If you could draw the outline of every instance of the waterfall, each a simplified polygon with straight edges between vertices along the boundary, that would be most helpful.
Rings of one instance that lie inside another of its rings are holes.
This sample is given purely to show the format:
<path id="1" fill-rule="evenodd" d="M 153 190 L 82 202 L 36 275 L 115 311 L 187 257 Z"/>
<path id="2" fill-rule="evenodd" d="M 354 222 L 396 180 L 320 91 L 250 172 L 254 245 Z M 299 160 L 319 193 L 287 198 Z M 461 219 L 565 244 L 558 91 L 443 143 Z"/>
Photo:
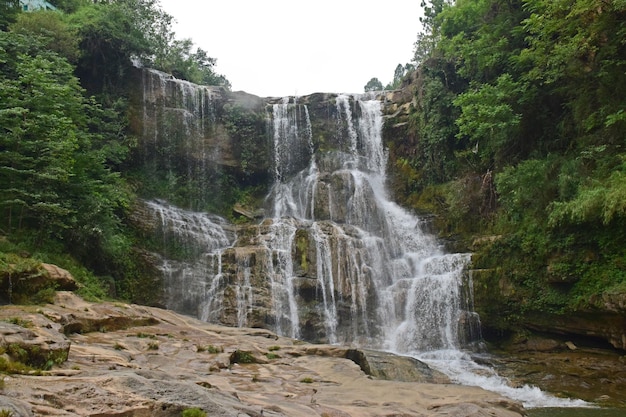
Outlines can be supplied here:
<path id="1" fill-rule="evenodd" d="M 303 231 L 314 257 L 314 270 L 304 272 L 304 277 L 315 280 L 314 300 L 298 294 L 293 282 L 296 278 L 292 263 L 278 270 L 286 297 L 299 303 L 289 303 L 290 329 L 286 334 L 296 334 L 301 313 L 292 311 L 308 301 L 315 305 L 314 312 L 308 312 L 307 319 L 317 316 L 321 324 L 315 333 L 328 343 L 348 343 L 405 352 L 459 347 L 463 339 L 460 324 L 468 306 L 462 296 L 465 266 L 469 260 L 469 254 L 444 254 L 435 238 L 422 230 L 420 220 L 389 200 L 385 186 L 386 153 L 382 143 L 382 115 L 380 101 L 362 99 L 357 96 L 340 95 L 336 99 L 337 148 L 320 153 L 313 153 L 313 134 L 306 106 L 286 99 L 274 105 L 271 112 L 276 166 L 275 183 L 268 199 L 272 208 L 274 228 L 280 229 L 287 226 Z M 268 249 L 280 253 L 297 253 L 295 233 L 291 232 L 276 244 L 269 242 Z M 303 164 L 302 157 L 308 157 L 307 165 Z M 293 170 L 298 164 L 302 167 L 300 171 Z"/>
<path id="2" fill-rule="evenodd" d="M 217 317 L 216 313 L 221 310 L 219 291 L 221 287 L 220 282 L 222 278 L 222 257 L 224 250 L 232 245 L 236 238 L 235 232 L 230 229 L 226 221 L 220 217 L 178 208 L 160 200 L 143 202 L 148 215 L 157 221 L 156 235 L 160 237 L 162 246 L 162 256 L 159 266 L 164 275 L 165 301 L 167 306 L 174 310 L 196 315 L 208 321 Z"/>
<path id="3" fill-rule="evenodd" d="M 272 107 L 274 146 L 275 150 L 290 149 L 288 153 L 275 151 L 276 176 L 272 191 L 268 197 L 273 215 L 272 224 L 277 228 L 289 227 L 290 231 L 266 246 L 270 252 L 287 253 L 313 258 L 315 264 L 296 273 L 292 260 L 280 269 L 282 296 L 290 300 L 288 307 L 281 304 L 282 309 L 288 311 L 290 319 L 275 327 L 279 333 L 297 335 L 313 340 L 356 345 L 414 356 L 449 375 L 456 382 L 483 387 L 521 401 L 529 407 L 555 405 L 568 407 L 586 405 L 581 401 L 554 398 L 533 387 L 526 386 L 513 388 L 490 368 L 476 363 L 466 349 L 480 340 L 479 319 L 473 311 L 471 275 L 465 271 L 471 256 L 465 253 L 446 253 L 433 235 L 424 231 L 422 220 L 403 209 L 389 199 L 385 185 L 386 154 L 381 136 L 383 122 L 380 102 L 340 94 L 336 99 L 337 148 L 313 153 L 311 141 L 315 132 L 296 115 L 308 113 L 306 106 L 286 100 Z M 308 165 L 295 172 L 292 158 L 284 155 L 309 155 Z M 315 282 L 314 291 L 297 288 L 296 282 L 302 279 Z M 321 325 L 308 329 L 300 324 L 314 322 L 317 317 Z M 303 239 L 308 240 L 308 252 L 302 248 Z"/>
<path id="4" fill-rule="evenodd" d="M 446 252 L 421 219 L 390 200 L 386 186 L 387 153 L 382 142 L 383 120 L 380 101 L 362 95 L 310 96 L 301 102 L 293 97 L 262 104 L 258 120 L 262 126 L 265 108 L 266 131 L 254 130 L 259 135 L 250 152 L 265 164 L 259 183 L 274 175 L 264 208 L 249 213 L 269 213 L 261 222 L 235 225 L 206 211 L 219 206 L 226 171 L 238 162 L 233 142 L 221 117 L 234 106 L 231 95 L 215 99 L 216 89 L 194 85 L 148 68 L 142 71 L 142 137 L 137 151 L 143 175 L 155 176 L 146 183 L 156 185 L 160 199 L 175 195 L 184 209 L 162 199 L 143 201 L 141 215 L 148 218 L 146 231 L 153 231 L 154 264 L 162 271 L 164 286 L 163 302 L 169 309 L 196 316 L 204 321 L 232 326 L 270 328 L 278 334 L 309 341 L 360 346 L 414 356 L 447 373 L 454 381 L 483 387 L 523 401 L 530 406 L 548 404 L 564 406 L 581 404 L 559 402 L 531 387 L 511 388 L 490 369 L 473 361 L 467 349 L 480 339 L 479 320 L 473 308 L 471 275 L 465 271 L 471 255 Z M 252 105 L 248 96 L 241 99 L 244 107 Z"/>
<path id="5" fill-rule="evenodd" d="M 180 80 L 160 71 L 145 68 L 141 69 L 142 97 L 141 138 L 137 151 L 139 160 L 145 164 L 144 169 L 151 173 L 152 179 L 161 177 L 167 188 L 173 189 L 185 187 L 191 190 L 189 198 L 185 205 L 196 208 L 201 207 L 215 195 L 211 190 L 212 180 L 216 166 L 213 162 L 221 160 L 220 147 L 211 139 L 216 120 L 215 93 L 211 87 L 197 85 L 184 80 Z M 159 196 L 167 199 L 168 194 Z"/>

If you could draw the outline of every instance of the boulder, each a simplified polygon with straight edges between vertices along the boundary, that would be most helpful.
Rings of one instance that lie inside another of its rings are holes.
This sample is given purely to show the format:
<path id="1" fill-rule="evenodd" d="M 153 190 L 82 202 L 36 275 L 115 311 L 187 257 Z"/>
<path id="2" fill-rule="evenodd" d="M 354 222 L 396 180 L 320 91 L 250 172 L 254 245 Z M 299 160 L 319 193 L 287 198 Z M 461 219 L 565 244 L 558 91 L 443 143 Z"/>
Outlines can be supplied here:
<path id="1" fill-rule="evenodd" d="M 345 357 L 356 363 L 366 374 L 378 379 L 407 382 L 430 383 L 450 383 L 450 379 L 442 373 L 433 369 L 423 362 L 411 357 L 397 355 L 386 352 L 363 349 L 347 349 Z"/>
<path id="2" fill-rule="evenodd" d="M 66 270 L 55 265 L 46 263 L 42 263 L 42 267 L 46 272 L 48 281 L 53 284 L 53 287 L 58 290 L 69 291 L 73 291 L 78 289 L 78 284 L 70 272 Z"/>

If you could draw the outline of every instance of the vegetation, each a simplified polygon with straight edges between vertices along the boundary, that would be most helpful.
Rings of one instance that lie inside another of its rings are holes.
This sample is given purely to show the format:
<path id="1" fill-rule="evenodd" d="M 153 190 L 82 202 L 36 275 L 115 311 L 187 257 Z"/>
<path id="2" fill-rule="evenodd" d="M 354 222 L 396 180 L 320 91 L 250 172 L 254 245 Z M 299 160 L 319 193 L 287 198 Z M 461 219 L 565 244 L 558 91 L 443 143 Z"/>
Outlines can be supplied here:
<path id="1" fill-rule="evenodd" d="M 379 91 L 383 90 L 383 86 L 382 84 L 378 78 L 374 77 L 368 81 L 364 87 L 364 91 L 366 92 L 375 91 Z"/>
<path id="2" fill-rule="evenodd" d="M 190 408 L 185 410 L 182 413 L 182 417 L 206 417 L 207 415 L 208 414 L 201 409 L 197 408 Z"/>
<path id="3" fill-rule="evenodd" d="M 86 0 L 58 0 L 53 2 L 62 12 L 41 11 L 22 13 L 17 1 L 0 2 L 0 209 L 2 213 L 0 224 L 0 275 L 5 282 L 17 266 L 45 261 L 54 262 L 67 269 L 83 284 L 82 294 L 95 299 L 111 295 L 139 302 L 148 301 L 154 295 L 144 288 L 159 289 L 144 283 L 150 279 L 137 250 L 136 239 L 128 225 L 128 211 L 135 198 L 132 184 L 122 172 L 136 141 L 128 134 L 126 74 L 138 63 L 171 72 L 178 77 L 205 84 L 218 84 L 228 88 L 228 80 L 212 71 L 216 61 L 200 49 L 194 50 L 191 40 L 176 40 L 171 28 L 172 18 L 161 10 L 157 0 L 123 0 L 111 2 L 94 2 Z M 12 259 L 13 254 L 26 254 L 30 261 Z M 41 301 L 48 301 L 52 293 L 41 294 Z"/>
<path id="4" fill-rule="evenodd" d="M 590 309 L 601 300 L 600 294 L 623 291 L 626 278 L 626 197 L 624 133 L 626 126 L 626 44 L 622 41 L 626 31 L 626 3 L 622 1 L 580 0 L 424 0 L 425 14 L 415 50 L 418 84 L 417 105 L 405 143 L 392 143 L 397 155 L 395 162 L 403 180 L 396 185 L 396 194 L 409 205 L 439 212 L 440 229 L 471 244 L 476 236 L 493 236 L 474 246 L 474 268 L 497 272 L 497 278 L 487 273 L 478 277 L 478 286 L 487 285 L 484 320 L 499 331 L 508 329 L 536 312 L 560 314 L 577 309 Z M 512 289 L 507 295 L 495 290 L 505 276 Z"/>
<path id="5" fill-rule="evenodd" d="M 253 354 L 253 353 L 249 351 L 245 351 L 237 349 L 230 356 L 230 363 L 233 364 L 238 363 L 243 364 L 247 364 L 256 363 L 256 359 Z"/>

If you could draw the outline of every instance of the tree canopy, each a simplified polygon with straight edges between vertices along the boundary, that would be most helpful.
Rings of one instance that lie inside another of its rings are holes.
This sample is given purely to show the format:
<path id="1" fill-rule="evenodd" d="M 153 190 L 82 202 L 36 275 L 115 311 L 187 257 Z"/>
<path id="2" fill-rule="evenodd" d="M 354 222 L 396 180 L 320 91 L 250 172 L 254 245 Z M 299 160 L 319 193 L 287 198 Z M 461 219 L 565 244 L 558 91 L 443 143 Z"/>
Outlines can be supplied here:
<path id="1" fill-rule="evenodd" d="M 531 308 L 560 310 L 579 302 L 591 303 L 598 287 L 592 275 L 607 277 L 604 283 L 607 292 L 626 284 L 626 272 L 619 266 L 625 259 L 626 236 L 622 233 L 626 226 L 624 173 L 626 117 L 626 1 L 592 0 L 424 0 L 423 30 L 418 36 L 415 49 L 419 89 L 415 98 L 418 105 L 411 124 L 418 139 L 412 153 L 398 161 L 399 167 L 410 175 L 409 189 L 423 201 L 428 195 L 439 194 L 448 219 L 458 219 L 450 230 L 507 236 L 498 249 L 477 256 L 476 268 L 509 268 L 502 272 L 520 285 Z M 567 291 L 547 285 L 545 267 L 557 259 L 568 259 L 568 274 L 578 277 Z M 571 258 L 574 253 L 586 253 L 578 259 Z"/>
<path id="2" fill-rule="evenodd" d="M 22 13 L 17 1 L 0 2 L 0 211 L 0 233 L 16 242 L 23 242 L 29 250 L 66 252 L 97 275 L 111 277 L 117 281 L 118 295 L 142 298 L 141 292 L 134 289 L 142 275 L 139 258 L 133 255 L 133 234 L 127 223 L 127 212 L 134 198 L 133 191 L 122 170 L 136 140 L 127 134 L 125 76 L 134 65 L 146 65 L 170 72 L 177 77 L 203 84 L 230 86 L 227 79 L 213 71 L 216 60 L 201 49 L 194 49 L 191 40 L 177 40 L 171 28 L 172 18 L 161 10 L 157 0 L 119 0 L 115 1 L 58 0 L 52 1 L 61 11 L 37 11 Z"/>

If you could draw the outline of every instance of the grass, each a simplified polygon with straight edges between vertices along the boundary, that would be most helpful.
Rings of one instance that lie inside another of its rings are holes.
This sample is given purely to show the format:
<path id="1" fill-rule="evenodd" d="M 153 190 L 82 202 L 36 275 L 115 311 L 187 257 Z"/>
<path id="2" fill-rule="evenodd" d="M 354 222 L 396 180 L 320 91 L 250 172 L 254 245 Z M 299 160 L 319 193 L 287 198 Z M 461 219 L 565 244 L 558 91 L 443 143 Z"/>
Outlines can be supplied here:
<path id="1" fill-rule="evenodd" d="M 197 352 L 207 352 L 213 354 L 223 353 L 225 349 L 221 346 L 207 345 L 206 346 L 200 345 L 196 345 Z"/>
<path id="2" fill-rule="evenodd" d="M 185 410 L 182 413 L 182 417 L 206 417 L 207 415 L 208 414 L 201 409 L 197 408 L 190 408 Z"/>
<path id="3" fill-rule="evenodd" d="M 230 356 L 230 360 L 231 364 L 237 363 L 244 364 L 248 364 L 255 363 L 256 361 L 252 353 L 248 351 L 244 351 L 237 349 L 239 350 L 234 351 Z"/>
<path id="4" fill-rule="evenodd" d="M 3 320 L 4 321 L 11 324 L 17 325 L 21 327 L 27 328 L 31 328 L 33 327 L 33 323 L 29 320 L 25 320 L 18 317 L 14 317 Z"/>

